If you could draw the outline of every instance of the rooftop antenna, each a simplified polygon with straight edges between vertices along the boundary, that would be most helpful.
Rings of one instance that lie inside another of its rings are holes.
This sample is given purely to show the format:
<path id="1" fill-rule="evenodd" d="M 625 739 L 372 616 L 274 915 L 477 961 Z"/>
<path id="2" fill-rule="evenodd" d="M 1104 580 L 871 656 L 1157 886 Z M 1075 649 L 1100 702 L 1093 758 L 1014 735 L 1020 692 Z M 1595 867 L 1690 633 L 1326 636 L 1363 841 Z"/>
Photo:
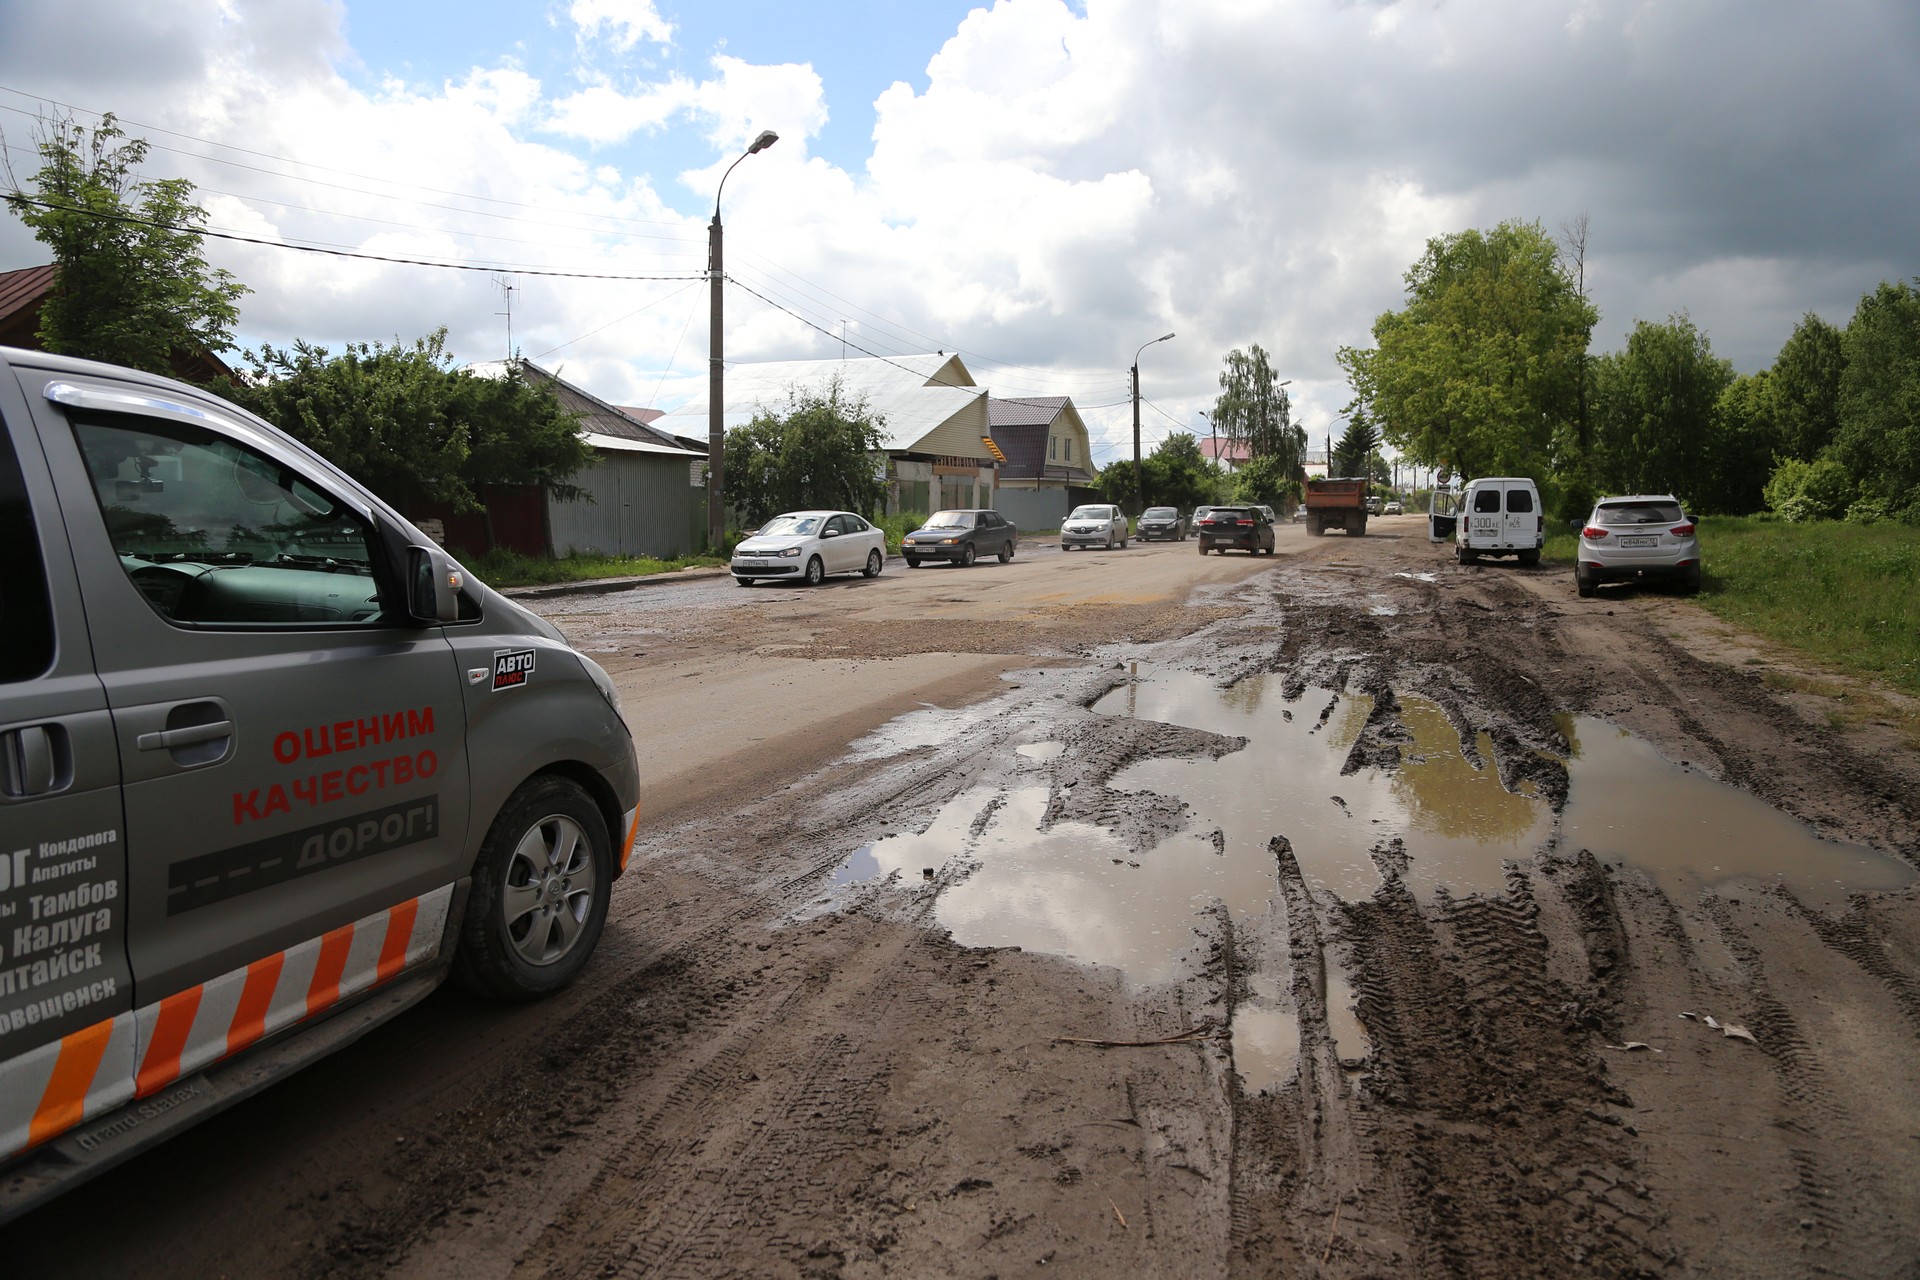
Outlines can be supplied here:
<path id="1" fill-rule="evenodd" d="M 511 282 L 511 277 L 503 274 L 495 274 L 493 278 L 495 285 L 501 290 L 505 309 L 495 313 L 506 317 L 507 358 L 510 362 L 515 357 L 512 337 L 512 296 L 518 287 Z"/>

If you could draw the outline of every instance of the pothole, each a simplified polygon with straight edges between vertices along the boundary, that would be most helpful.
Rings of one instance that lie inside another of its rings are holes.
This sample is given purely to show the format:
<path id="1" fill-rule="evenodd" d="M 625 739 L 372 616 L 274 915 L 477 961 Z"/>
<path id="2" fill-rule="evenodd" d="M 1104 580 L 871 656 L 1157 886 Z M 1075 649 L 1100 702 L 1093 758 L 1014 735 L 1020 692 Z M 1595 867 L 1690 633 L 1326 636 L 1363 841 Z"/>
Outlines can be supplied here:
<path id="1" fill-rule="evenodd" d="M 1587 848 L 1604 861 L 1629 864 L 1645 872 L 1679 902 L 1691 901 L 1700 889 L 1741 879 L 1780 883 L 1809 905 L 1838 908 L 1854 890 L 1898 890 L 1915 880 L 1915 870 L 1897 858 L 1862 845 L 1823 839 L 1808 827 L 1753 796 L 1665 759 L 1647 742 L 1602 720 L 1572 715 L 1559 721 L 1575 755 L 1569 763 L 1570 793 L 1562 820 L 1562 844 L 1569 849 Z"/>

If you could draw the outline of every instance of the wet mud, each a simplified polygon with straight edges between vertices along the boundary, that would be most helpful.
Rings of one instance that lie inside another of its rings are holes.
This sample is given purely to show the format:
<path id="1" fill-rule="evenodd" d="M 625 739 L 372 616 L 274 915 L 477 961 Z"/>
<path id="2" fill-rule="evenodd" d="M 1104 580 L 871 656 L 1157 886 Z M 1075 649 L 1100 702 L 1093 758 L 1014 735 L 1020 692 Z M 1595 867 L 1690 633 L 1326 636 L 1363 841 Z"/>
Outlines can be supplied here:
<path id="1" fill-rule="evenodd" d="M 1082 623 L 1062 604 L 1009 629 L 1019 601 L 786 630 L 727 606 L 568 623 L 610 650 L 650 633 L 713 649 L 841 662 L 943 652 L 1007 654 L 1011 670 L 965 706 L 914 706 L 822 760 L 644 834 L 588 979 L 512 1024 L 444 1001 L 425 1030 L 384 1030 L 311 1074 L 353 1081 L 452 1043 L 465 1067 L 337 1134 L 326 1114 L 271 1130 L 318 1173 L 293 1192 L 265 1178 L 280 1227 L 194 1254 L 172 1272 L 379 1276 L 1920 1276 L 1920 761 L 1808 719 L 1750 669 L 1708 661 L 1686 637 L 1702 616 L 1658 591 L 1580 602 L 1563 573 L 1492 564 L 1463 568 L 1387 521 L 1381 537 L 1319 541 L 1171 604 L 1101 605 Z"/>

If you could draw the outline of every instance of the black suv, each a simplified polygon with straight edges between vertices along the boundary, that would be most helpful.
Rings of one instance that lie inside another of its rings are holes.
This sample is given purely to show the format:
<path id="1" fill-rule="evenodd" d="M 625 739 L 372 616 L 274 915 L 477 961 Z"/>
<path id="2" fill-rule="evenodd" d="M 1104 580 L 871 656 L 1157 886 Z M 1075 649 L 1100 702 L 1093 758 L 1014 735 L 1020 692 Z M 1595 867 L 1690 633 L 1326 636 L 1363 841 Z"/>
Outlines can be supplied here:
<path id="1" fill-rule="evenodd" d="M 1232 547 L 1245 550 L 1252 554 L 1273 554 L 1275 546 L 1273 525 L 1260 507 L 1213 507 L 1196 526 L 1200 554 L 1205 555 L 1211 550 Z"/>
<path id="2" fill-rule="evenodd" d="M 981 555 L 996 555 L 1003 564 L 1013 558 L 1017 539 L 1017 528 L 996 511 L 988 509 L 959 509 L 936 512 L 918 529 L 906 534 L 902 542 L 902 555 L 909 568 L 917 568 L 925 560 L 944 560 L 970 567 Z"/>

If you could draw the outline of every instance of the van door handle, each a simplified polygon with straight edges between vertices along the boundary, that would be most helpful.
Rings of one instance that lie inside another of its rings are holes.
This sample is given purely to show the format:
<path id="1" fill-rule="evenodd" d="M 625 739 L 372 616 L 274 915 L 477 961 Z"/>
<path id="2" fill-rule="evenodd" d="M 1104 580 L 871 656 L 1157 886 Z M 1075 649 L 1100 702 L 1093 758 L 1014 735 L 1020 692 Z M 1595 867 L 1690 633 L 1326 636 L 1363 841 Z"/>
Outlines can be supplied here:
<path id="1" fill-rule="evenodd" d="M 59 792 L 71 785 L 73 773 L 70 747 L 66 731 L 59 725 L 33 725 L 0 733 L 0 791 L 11 797 L 18 798 Z"/>
<path id="2" fill-rule="evenodd" d="M 141 750 L 171 749 L 232 737 L 233 725 L 231 721 L 223 720 L 217 722 L 140 734 L 136 739 L 136 746 Z"/>

